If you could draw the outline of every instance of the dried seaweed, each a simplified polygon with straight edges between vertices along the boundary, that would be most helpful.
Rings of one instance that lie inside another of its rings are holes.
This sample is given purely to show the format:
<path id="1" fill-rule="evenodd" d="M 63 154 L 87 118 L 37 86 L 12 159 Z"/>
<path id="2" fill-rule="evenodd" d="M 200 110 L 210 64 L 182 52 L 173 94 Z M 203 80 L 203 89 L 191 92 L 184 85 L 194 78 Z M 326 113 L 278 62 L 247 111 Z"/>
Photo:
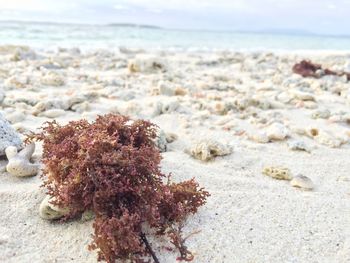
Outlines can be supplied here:
<path id="1" fill-rule="evenodd" d="M 196 213 L 199 207 L 204 205 L 209 194 L 193 179 L 178 183 L 173 183 L 169 180 L 165 183 L 166 177 L 160 170 L 161 156 L 153 141 L 156 137 L 157 127 L 150 122 L 141 120 L 132 121 L 124 116 L 111 114 L 98 117 L 94 123 L 90 123 L 84 120 L 73 121 L 63 126 L 54 121 L 45 124 L 41 133 L 29 135 L 27 142 L 35 140 L 43 141 L 43 175 L 44 185 L 55 201 L 55 205 L 69 208 L 69 212 L 62 220 L 67 220 L 81 216 L 84 211 L 91 210 L 95 213 L 94 230 L 94 238 L 89 248 L 98 250 L 98 259 L 113 263 L 117 260 L 129 260 L 133 262 L 148 262 L 150 256 L 157 262 L 156 257 L 149 244 L 144 233 L 144 226 L 147 225 L 159 235 L 169 237 L 172 243 L 180 252 L 179 260 L 192 260 L 193 256 L 184 244 L 185 240 L 181 235 L 182 226 L 188 215 Z"/>
<path id="2" fill-rule="evenodd" d="M 333 71 L 329 69 L 323 69 L 321 65 L 312 63 L 312 62 L 307 60 L 303 60 L 299 63 L 296 63 L 293 67 L 292 69 L 294 73 L 298 74 L 304 77 L 308 77 L 319 78 L 325 75 L 346 76 L 348 81 L 350 81 L 350 74 L 349 72 L 341 71 Z"/>

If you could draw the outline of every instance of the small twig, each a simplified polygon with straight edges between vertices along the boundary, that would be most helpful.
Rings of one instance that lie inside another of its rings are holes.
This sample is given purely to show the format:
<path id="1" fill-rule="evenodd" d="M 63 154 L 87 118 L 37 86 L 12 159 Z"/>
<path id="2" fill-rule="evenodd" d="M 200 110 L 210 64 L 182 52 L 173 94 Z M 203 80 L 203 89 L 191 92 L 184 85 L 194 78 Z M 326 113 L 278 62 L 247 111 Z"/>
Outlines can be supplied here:
<path id="1" fill-rule="evenodd" d="M 140 234 L 141 239 L 144 243 L 146 247 L 150 253 L 155 263 L 160 263 L 154 252 L 151 247 L 147 239 L 145 234 L 143 233 Z"/>

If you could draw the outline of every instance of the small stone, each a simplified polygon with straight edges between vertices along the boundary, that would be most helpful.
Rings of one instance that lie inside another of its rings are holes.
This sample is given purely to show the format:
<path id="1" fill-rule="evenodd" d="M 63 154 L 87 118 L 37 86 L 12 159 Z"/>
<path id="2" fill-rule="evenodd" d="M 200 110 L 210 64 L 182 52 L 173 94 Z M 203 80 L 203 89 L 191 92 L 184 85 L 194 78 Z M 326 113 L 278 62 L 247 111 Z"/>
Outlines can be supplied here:
<path id="1" fill-rule="evenodd" d="M 33 176 L 37 174 L 39 170 L 39 166 L 40 165 L 31 163 L 30 160 L 34 152 L 35 148 L 35 143 L 30 143 L 32 144 L 29 144 L 23 149 L 19 152 L 17 152 L 17 148 L 14 146 L 10 146 L 6 148 L 5 152 L 7 157 L 9 161 L 6 167 L 7 172 L 11 174 L 12 175 L 19 177 L 24 177 Z"/>
<path id="2" fill-rule="evenodd" d="M 291 91 L 292 95 L 294 96 L 294 98 L 304 101 L 315 101 L 315 100 L 314 96 L 310 93 L 305 92 L 297 90 L 293 90 L 295 91 Z"/>
<path id="3" fill-rule="evenodd" d="M 158 85 L 159 94 L 161 95 L 170 96 L 174 96 L 175 94 L 175 87 L 174 89 L 171 85 L 171 83 L 165 82 L 160 82 Z"/>
<path id="4" fill-rule="evenodd" d="M 67 209 L 61 208 L 51 203 L 52 199 L 52 197 L 48 195 L 45 198 L 40 205 L 39 210 L 39 214 L 41 218 L 48 220 L 53 220 L 61 218 L 69 212 L 69 209 Z"/>
<path id="5" fill-rule="evenodd" d="M 156 136 L 154 143 L 155 141 L 155 144 L 161 153 L 162 152 L 166 152 L 167 150 L 167 144 L 166 135 L 164 131 L 162 130 L 158 130 L 157 134 L 157 138 Z"/>
<path id="6" fill-rule="evenodd" d="M 178 139 L 178 135 L 174 134 L 176 133 L 169 133 L 171 132 L 165 134 L 167 143 L 171 143 Z"/>
<path id="7" fill-rule="evenodd" d="M 278 167 L 268 166 L 270 167 L 265 167 L 262 172 L 264 175 L 269 176 L 276 179 L 281 180 L 291 180 L 292 178 L 292 176 L 290 170 L 287 168 L 282 167 Z"/>
<path id="8" fill-rule="evenodd" d="M 311 151 L 310 147 L 304 142 L 302 141 L 292 141 L 288 143 L 288 145 L 290 150 L 299 151 L 305 151 L 310 153 Z"/>
<path id="9" fill-rule="evenodd" d="M 257 132 L 249 133 L 248 135 L 248 139 L 249 139 L 256 142 L 261 143 L 267 143 L 269 142 L 269 138 L 265 132 L 261 131 L 255 131 Z"/>
<path id="10" fill-rule="evenodd" d="M 187 93 L 186 89 L 185 89 L 181 87 L 177 87 L 176 89 L 175 87 L 175 95 L 178 96 L 185 96 Z"/>
<path id="11" fill-rule="evenodd" d="M 304 134 L 311 138 L 315 138 L 314 137 L 319 135 L 319 129 L 315 127 L 309 127 L 311 128 L 307 128 L 304 130 Z"/>
<path id="12" fill-rule="evenodd" d="M 327 109 L 325 110 L 318 110 L 313 112 L 311 116 L 311 118 L 316 119 L 327 119 L 329 118 L 331 114 L 329 110 Z"/>
<path id="13" fill-rule="evenodd" d="M 275 122 L 268 127 L 267 126 L 266 132 L 267 136 L 269 139 L 270 140 L 283 140 L 289 135 L 289 131 L 283 124 Z"/>
<path id="14" fill-rule="evenodd" d="M 41 84 L 49 86 L 53 86 L 57 87 L 62 86 L 65 84 L 64 78 L 59 74 L 53 71 L 52 71 L 48 73 L 41 79 Z"/>
<path id="15" fill-rule="evenodd" d="M 204 161 L 208 161 L 213 159 L 217 156 L 222 156 L 230 154 L 232 151 L 232 149 L 214 140 L 205 139 L 197 142 L 193 144 L 189 150 L 187 150 L 188 153 L 196 159 L 198 159 Z"/>
<path id="16" fill-rule="evenodd" d="M 26 118 L 26 115 L 22 112 L 16 111 L 9 114 L 6 114 L 6 119 L 12 124 L 16 123 L 21 122 Z"/>
<path id="17" fill-rule="evenodd" d="M 89 221 L 95 218 L 95 215 L 93 211 L 89 210 L 85 211 L 84 211 L 81 217 L 81 221 L 85 222 L 88 221 Z"/>
<path id="18" fill-rule="evenodd" d="M 5 153 L 5 149 L 10 146 L 13 146 L 18 149 L 22 143 L 22 142 L 18 134 L 15 130 L 4 117 L 0 114 L 0 156 L 4 155 Z"/>
<path id="19" fill-rule="evenodd" d="M 304 189 L 307 190 L 312 190 L 314 187 L 314 185 L 310 178 L 306 177 L 308 176 L 300 175 L 296 175 L 290 182 L 291 186 Z"/>
<path id="20" fill-rule="evenodd" d="M 139 72 L 144 73 L 152 73 L 163 72 L 167 70 L 167 66 L 165 62 L 161 59 L 157 57 L 139 57 L 135 59 L 128 62 L 128 69 L 130 73 L 135 73 Z"/>
<path id="21" fill-rule="evenodd" d="M 47 110 L 39 114 L 38 116 L 41 116 L 49 118 L 56 118 L 62 116 L 66 113 L 63 109 L 49 109 L 51 110 Z"/>

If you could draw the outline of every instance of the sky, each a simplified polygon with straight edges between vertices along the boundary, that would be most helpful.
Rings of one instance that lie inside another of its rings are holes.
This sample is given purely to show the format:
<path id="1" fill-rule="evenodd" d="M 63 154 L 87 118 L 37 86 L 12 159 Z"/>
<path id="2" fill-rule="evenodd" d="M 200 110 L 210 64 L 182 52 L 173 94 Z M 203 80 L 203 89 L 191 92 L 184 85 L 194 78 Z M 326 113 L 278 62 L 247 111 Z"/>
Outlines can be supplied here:
<path id="1" fill-rule="evenodd" d="M 53 22 L 98 24 L 115 23 L 129 23 L 153 25 L 167 28 L 245 31 L 264 31 L 268 30 L 285 31 L 303 31 L 321 34 L 350 35 L 350 0 L 224 0 L 103 0 L 0 0 L 0 20 L 49 21 Z"/>

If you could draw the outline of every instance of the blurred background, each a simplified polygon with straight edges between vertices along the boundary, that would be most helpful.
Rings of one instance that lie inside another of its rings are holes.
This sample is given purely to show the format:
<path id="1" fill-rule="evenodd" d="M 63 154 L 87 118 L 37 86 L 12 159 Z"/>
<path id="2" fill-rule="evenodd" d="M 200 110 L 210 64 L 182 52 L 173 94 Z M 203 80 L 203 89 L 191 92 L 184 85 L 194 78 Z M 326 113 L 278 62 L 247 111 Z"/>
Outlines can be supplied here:
<path id="1" fill-rule="evenodd" d="M 51 0 L 0 0 L 0 44 L 24 44 L 34 46 L 45 46 L 114 47 L 125 46 L 139 48 L 157 49 L 192 50 L 232 49 L 240 50 L 350 50 L 350 24 L 349 20 L 350 6 L 350 0 L 242 0 L 170 0 L 166 1 L 156 0 L 151 1 L 143 0 L 63 0 L 59 1 Z"/>

